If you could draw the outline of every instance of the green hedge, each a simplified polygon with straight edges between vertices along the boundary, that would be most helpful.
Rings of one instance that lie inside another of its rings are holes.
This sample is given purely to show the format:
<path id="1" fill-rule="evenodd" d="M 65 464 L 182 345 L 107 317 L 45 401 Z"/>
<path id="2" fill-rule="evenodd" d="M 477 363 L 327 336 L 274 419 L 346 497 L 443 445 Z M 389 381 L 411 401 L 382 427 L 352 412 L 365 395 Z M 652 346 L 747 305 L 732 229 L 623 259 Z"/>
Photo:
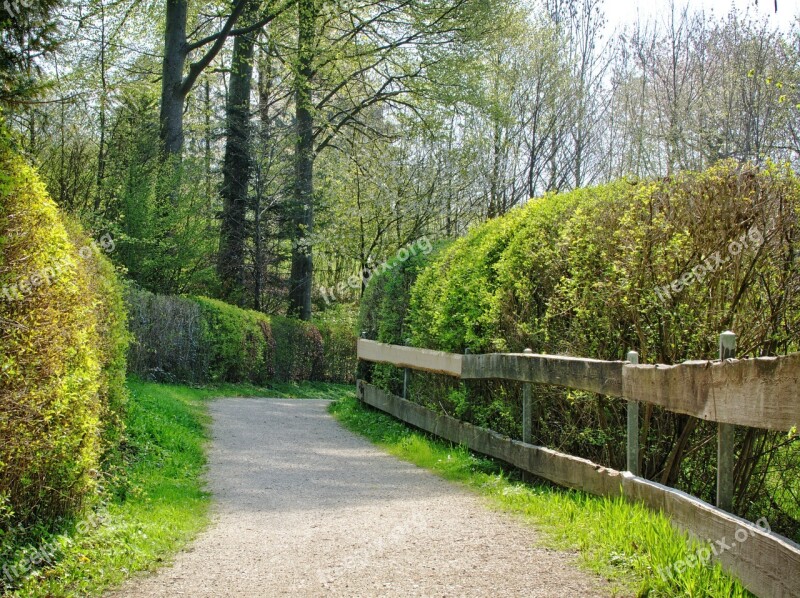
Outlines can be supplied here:
<path id="1" fill-rule="evenodd" d="M 724 161 L 702 173 L 686 173 L 656 181 L 620 181 L 607 185 L 534 199 L 505 216 L 487 222 L 436 255 L 412 283 L 409 300 L 382 303 L 398 280 L 392 277 L 377 277 L 368 288 L 360 322 L 371 338 L 394 341 L 409 337 L 414 345 L 455 352 L 523 351 L 613 359 L 623 359 L 628 350 L 638 350 L 642 363 L 668 363 L 716 357 L 719 333 L 732 328 L 738 335 L 741 355 L 771 355 L 800 350 L 800 222 L 800 181 L 789 168 L 771 165 L 763 169 Z M 536 442 L 619 468 L 625 466 L 625 410 L 622 400 L 540 386 L 535 388 L 537 407 Z M 711 500 L 713 492 L 714 426 L 652 408 L 643 414 L 644 475 Z M 783 448 L 786 436 L 743 428 L 737 432 L 737 512 L 759 517 L 774 511 L 774 504 L 793 505 L 774 515 L 800 531 L 800 505 L 791 495 L 800 496 L 800 482 L 790 474 L 797 465 Z M 443 378 L 414 374 L 412 382 L 413 400 L 515 436 L 521 433 L 519 385 L 490 381 L 461 384 Z M 403 336 L 380 334 L 382 325 L 398 331 L 397 321 L 402 321 Z M 398 381 L 376 378 L 377 383 L 396 391 Z"/>
<path id="2" fill-rule="evenodd" d="M 368 338 L 384 343 L 406 345 L 412 336 L 406 320 L 408 315 L 412 287 L 420 273 L 445 247 L 446 243 L 439 243 L 429 252 L 415 252 L 403 261 L 397 257 L 387 261 L 386 266 L 373 274 L 361 299 L 357 329 Z M 398 395 L 401 391 L 403 380 L 403 370 L 387 364 L 368 364 L 363 362 L 358 365 L 360 378 L 367 379 Z"/>
<path id="3" fill-rule="evenodd" d="M 357 336 L 358 310 L 352 305 L 338 302 L 314 314 L 313 324 L 319 331 L 322 337 L 323 348 L 324 372 L 323 376 L 326 381 L 344 381 L 348 383 L 355 383 L 355 375 L 358 362 L 357 357 Z"/>
<path id="4" fill-rule="evenodd" d="M 241 382 L 246 381 L 259 384 L 273 378 L 276 358 L 276 344 L 271 332 L 270 321 L 268 317 L 258 312 L 238 308 L 220 301 L 203 297 L 195 297 L 191 299 L 200 307 L 200 344 L 204 360 L 204 380 L 215 382 Z"/>
<path id="5" fill-rule="evenodd" d="M 103 456 L 113 449 L 121 434 L 121 414 L 126 398 L 124 382 L 127 335 L 120 286 L 112 267 L 103 254 L 105 248 L 91 243 L 76 225 L 66 226 L 34 170 L 10 150 L 4 137 L 0 141 L 0 363 L 0 528 L 7 531 L 13 524 L 46 524 L 59 517 L 74 515 L 97 493 Z"/>
<path id="6" fill-rule="evenodd" d="M 315 324 L 238 308 L 218 300 L 201 297 L 158 296 L 142 290 L 130 290 L 126 296 L 131 314 L 130 325 L 134 341 L 129 359 L 131 371 L 147 379 L 196 382 L 247 382 L 263 384 L 271 380 L 284 381 L 312 381 L 353 382 L 355 369 L 355 334 L 352 330 L 323 323 Z"/>
<path id="7" fill-rule="evenodd" d="M 276 344 L 275 369 L 275 378 L 282 381 L 322 380 L 324 376 L 324 351 L 322 337 L 316 326 L 306 322 L 273 315 L 270 319 Z"/>
<path id="8" fill-rule="evenodd" d="M 159 381 L 179 381 L 199 383 L 205 380 L 207 353 L 201 343 L 201 312 L 198 303 L 182 297 L 158 295 L 131 287 L 126 290 L 125 300 L 128 308 L 130 329 L 133 340 L 128 356 L 128 366 L 130 371 L 144 378 Z"/>

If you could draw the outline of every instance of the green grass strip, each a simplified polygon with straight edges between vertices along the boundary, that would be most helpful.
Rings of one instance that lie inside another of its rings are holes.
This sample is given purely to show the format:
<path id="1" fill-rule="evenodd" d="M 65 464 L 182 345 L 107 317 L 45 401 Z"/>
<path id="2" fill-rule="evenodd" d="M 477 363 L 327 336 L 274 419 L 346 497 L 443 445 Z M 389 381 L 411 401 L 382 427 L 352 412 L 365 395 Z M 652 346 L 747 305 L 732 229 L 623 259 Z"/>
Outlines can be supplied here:
<path id="1" fill-rule="evenodd" d="M 642 505 L 629 503 L 620 498 L 601 498 L 577 491 L 559 489 L 543 483 L 530 485 L 520 482 L 517 472 L 507 472 L 495 461 L 472 453 L 462 446 L 457 446 L 412 429 L 389 415 L 364 405 L 352 397 L 346 397 L 331 405 L 331 413 L 347 428 L 366 437 L 392 455 L 430 470 L 449 480 L 462 483 L 489 499 L 490 504 L 536 525 L 546 546 L 561 550 L 578 550 L 581 565 L 611 581 L 614 594 L 656 597 L 664 596 L 709 597 L 725 598 L 751 596 L 738 581 L 725 574 L 719 565 L 695 558 L 704 545 L 690 541 L 687 535 L 674 529 L 666 516 L 653 512 Z"/>

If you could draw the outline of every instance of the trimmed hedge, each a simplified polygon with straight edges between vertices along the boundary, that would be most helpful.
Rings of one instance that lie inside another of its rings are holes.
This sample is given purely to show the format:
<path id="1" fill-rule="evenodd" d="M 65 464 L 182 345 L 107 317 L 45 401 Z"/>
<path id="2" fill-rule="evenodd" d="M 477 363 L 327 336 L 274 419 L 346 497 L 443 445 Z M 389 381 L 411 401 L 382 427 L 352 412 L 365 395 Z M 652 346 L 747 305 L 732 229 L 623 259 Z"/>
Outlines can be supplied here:
<path id="1" fill-rule="evenodd" d="M 421 252 L 413 254 L 406 261 L 395 257 L 387 262 L 387 267 L 373 274 L 361 300 L 358 321 L 358 330 L 370 339 L 389 344 L 405 345 L 409 342 L 411 335 L 407 321 L 412 287 L 420 273 L 446 247 L 446 243 L 439 243 L 428 253 Z M 370 364 L 362 362 L 358 364 L 358 374 L 360 379 L 368 379 L 395 394 L 401 394 L 403 379 L 403 370 L 389 364 Z"/>
<path id="2" fill-rule="evenodd" d="M 50 523 L 59 517 L 77 514 L 97 490 L 102 457 L 112 451 L 122 432 L 121 415 L 126 399 L 124 383 L 127 334 L 120 287 L 111 264 L 74 224 L 66 227 L 35 171 L 10 149 L 5 138 L 0 138 L 0 529 L 5 530 L 16 524 Z"/>
<path id="3" fill-rule="evenodd" d="M 675 363 L 687 359 L 716 358 L 719 333 L 730 328 L 738 334 L 740 355 L 772 355 L 800 350 L 800 182 L 790 168 L 771 165 L 763 169 L 727 161 L 700 173 L 686 173 L 656 181 L 625 181 L 534 199 L 503 217 L 488 221 L 437 254 L 411 284 L 410 299 L 384 304 L 399 280 L 392 275 L 375 278 L 367 288 L 359 326 L 371 337 L 391 342 L 410 337 L 412 345 L 455 352 L 532 351 L 622 360 L 628 350 L 638 350 L 642 363 Z M 536 442 L 618 468 L 625 466 L 625 411 L 623 401 L 588 393 L 536 386 L 537 421 L 533 423 Z M 772 513 L 790 535 L 800 533 L 797 502 L 800 486 L 796 476 L 798 441 L 785 450 L 786 436 L 753 429 L 737 431 L 737 513 L 759 517 Z M 714 426 L 684 416 L 647 408 L 642 415 L 643 472 L 647 477 L 682 488 L 705 499 L 713 499 Z M 496 381 L 460 383 L 417 373 L 412 378 L 412 399 L 518 438 L 521 433 L 520 385 Z M 380 378 L 381 366 L 375 366 L 374 381 L 397 393 L 397 377 Z M 381 334 L 384 325 L 396 334 Z M 777 512 L 777 505 L 794 505 Z"/>
<path id="4" fill-rule="evenodd" d="M 200 338 L 199 343 L 203 357 L 204 371 L 203 380 L 214 382 L 240 382 L 244 381 L 260 384 L 272 378 L 275 370 L 275 342 L 272 336 L 269 318 L 259 312 L 244 310 L 217 300 L 201 297 L 194 297 L 190 299 L 200 307 Z"/>
<path id="5" fill-rule="evenodd" d="M 158 296 L 142 290 L 129 290 L 127 300 L 131 314 L 130 325 L 134 340 L 129 359 L 131 371 L 147 379 L 195 382 L 247 382 L 263 384 L 271 380 L 284 381 L 312 380 L 353 383 L 356 361 L 354 332 L 321 324 L 317 325 L 301 321 L 238 308 L 218 300 L 201 297 Z"/>
<path id="6" fill-rule="evenodd" d="M 159 381 L 179 381 L 198 383 L 204 380 L 207 354 L 203 350 L 201 339 L 201 312 L 198 303 L 181 297 L 157 295 L 143 290 L 128 288 L 125 297 L 129 315 L 129 323 L 132 339 L 128 359 L 128 369 L 144 378 Z"/>

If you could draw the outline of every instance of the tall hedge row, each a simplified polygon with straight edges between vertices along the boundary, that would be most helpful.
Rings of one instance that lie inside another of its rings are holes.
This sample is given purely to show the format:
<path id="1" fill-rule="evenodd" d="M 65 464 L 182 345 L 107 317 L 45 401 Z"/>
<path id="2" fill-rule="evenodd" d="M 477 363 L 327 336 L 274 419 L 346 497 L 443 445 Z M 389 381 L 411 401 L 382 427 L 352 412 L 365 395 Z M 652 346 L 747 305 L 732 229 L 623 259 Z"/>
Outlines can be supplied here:
<path id="1" fill-rule="evenodd" d="M 150 379 L 197 382 L 247 382 L 263 384 L 271 380 L 353 382 L 356 365 L 355 350 L 355 333 L 351 330 L 324 324 L 314 324 L 239 308 L 220 301 L 203 297 L 158 296 L 142 290 L 129 290 L 127 297 L 130 315 L 130 329 L 134 339 L 129 358 L 131 372 Z"/>
<path id="2" fill-rule="evenodd" d="M 0 529 L 8 530 L 12 525 L 46 522 L 78 512 L 97 490 L 103 457 L 113 449 L 121 434 L 121 414 L 126 398 L 124 383 L 127 334 L 120 286 L 113 269 L 96 243 L 92 243 L 74 223 L 66 226 L 35 172 L 0 139 Z"/>
<path id="3" fill-rule="evenodd" d="M 619 359 L 629 350 L 638 350 L 643 363 L 675 363 L 687 359 L 716 358 L 719 333 L 732 328 L 738 335 L 740 356 L 772 355 L 800 350 L 800 181 L 788 167 L 770 166 L 762 169 L 725 161 L 702 173 L 686 173 L 656 181 L 624 181 L 562 194 L 550 194 L 483 225 L 437 254 L 414 278 L 404 280 L 411 291 L 395 304 L 402 316 L 376 301 L 365 305 L 360 324 L 374 338 L 381 338 L 380 326 L 402 319 L 403 336 L 417 346 L 456 352 L 522 351 Z M 534 427 L 537 442 L 616 467 L 625 467 L 625 410 L 622 401 L 586 393 L 536 386 L 537 418 Z M 800 484 L 795 473 L 800 459 L 799 441 L 757 429 L 737 430 L 737 511 L 759 517 L 772 512 L 795 534 L 800 531 Z M 647 477 L 680 487 L 704 498 L 713 499 L 714 426 L 689 417 L 646 408 L 642 418 L 643 455 L 642 470 Z M 520 388 L 515 384 L 490 381 L 460 384 L 452 380 L 415 374 L 411 391 L 414 400 L 517 437 L 521 432 Z M 390 295 L 396 272 L 372 280 L 367 295 Z"/>

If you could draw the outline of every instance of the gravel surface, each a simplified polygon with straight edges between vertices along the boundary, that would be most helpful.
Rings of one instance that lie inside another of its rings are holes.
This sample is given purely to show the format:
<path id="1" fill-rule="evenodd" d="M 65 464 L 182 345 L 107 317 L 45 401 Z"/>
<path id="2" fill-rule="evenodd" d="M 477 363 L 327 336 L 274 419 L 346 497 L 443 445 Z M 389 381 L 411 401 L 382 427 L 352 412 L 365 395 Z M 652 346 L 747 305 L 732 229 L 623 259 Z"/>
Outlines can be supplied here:
<path id="1" fill-rule="evenodd" d="M 608 587 L 597 577 L 577 569 L 574 554 L 535 548 L 536 530 L 507 515 L 491 510 L 471 491 L 382 452 L 366 440 L 345 430 L 326 412 L 327 400 L 222 399 L 212 403 L 213 428 L 209 480 L 215 499 L 214 522 L 170 567 L 148 577 L 135 578 L 113 596 L 135 597 L 322 596 L 423 596 L 427 597 L 486 596 L 540 596 L 579 597 L 608 595 Z"/>

